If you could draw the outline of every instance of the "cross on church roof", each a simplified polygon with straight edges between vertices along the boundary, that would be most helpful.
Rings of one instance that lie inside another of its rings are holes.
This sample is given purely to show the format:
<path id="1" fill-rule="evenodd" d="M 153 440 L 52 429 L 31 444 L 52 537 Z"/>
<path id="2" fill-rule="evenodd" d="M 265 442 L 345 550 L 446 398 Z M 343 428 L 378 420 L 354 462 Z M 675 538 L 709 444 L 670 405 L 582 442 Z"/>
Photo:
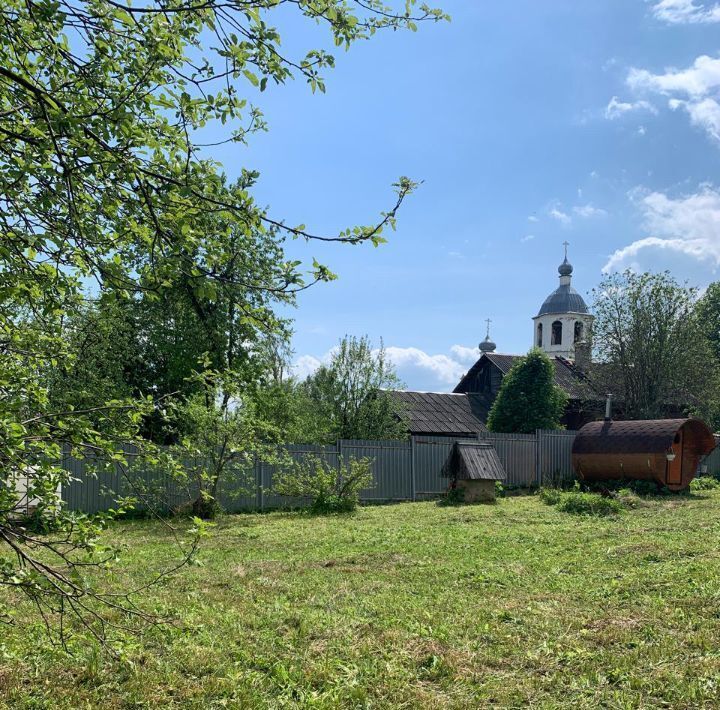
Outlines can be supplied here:
<path id="1" fill-rule="evenodd" d="M 487 325 L 486 337 L 489 338 L 489 334 L 490 326 L 492 321 L 489 318 L 485 321 Z"/>
<path id="2" fill-rule="evenodd" d="M 563 245 L 565 249 L 565 257 L 567 260 L 567 251 L 569 244 L 569 242 L 564 240 Z"/>

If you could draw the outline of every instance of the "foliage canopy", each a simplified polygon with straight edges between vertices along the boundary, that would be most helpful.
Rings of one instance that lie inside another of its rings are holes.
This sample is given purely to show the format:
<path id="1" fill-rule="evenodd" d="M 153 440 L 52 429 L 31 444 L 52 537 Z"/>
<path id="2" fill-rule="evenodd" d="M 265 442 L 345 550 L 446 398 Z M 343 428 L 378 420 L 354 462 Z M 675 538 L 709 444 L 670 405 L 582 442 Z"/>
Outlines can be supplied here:
<path id="1" fill-rule="evenodd" d="M 533 433 L 538 429 L 559 429 L 567 400 L 565 393 L 554 383 L 554 366 L 548 356 L 538 349 L 533 349 L 525 356 L 517 361 L 504 378 L 500 389 L 489 414 L 487 424 L 489 431 L 513 433 Z"/>
<path id="2" fill-rule="evenodd" d="M 408 435 L 402 411 L 401 412 L 387 390 L 398 389 L 402 384 L 382 345 L 376 351 L 367 336 L 359 337 L 347 336 L 342 339 L 327 365 L 323 365 L 303 383 L 302 387 L 310 406 L 308 412 L 317 424 L 319 443 L 331 443 L 339 439 L 404 439 Z"/>
<path id="3" fill-rule="evenodd" d="M 355 244 L 383 242 L 383 229 L 394 226 L 397 211 L 415 184 L 401 177 L 391 206 L 373 223 L 322 236 L 257 206 L 251 194 L 258 173 L 245 169 L 231 182 L 213 157 L 206 130 L 213 125 L 229 125 L 223 142 L 243 143 L 266 127 L 260 110 L 241 95 L 241 85 L 252 95 L 296 76 L 305 78 L 312 90 L 324 90 L 322 72 L 334 65 L 330 52 L 312 48 L 302 57 L 285 56 L 273 18 L 287 3 L 277 0 L 148 0 L 136 5 L 120 0 L 6 0 L 0 9 L 0 354 L 0 540 L 13 554 L 0 563 L 0 585 L 29 594 L 45 618 L 70 611 L 99 635 L 97 605 L 113 604 L 131 614 L 136 610 L 128 595 L 112 600 L 82 582 L 84 565 L 104 565 L 114 554 L 96 550 L 97 523 L 65 513 L 55 492 L 68 475 L 56 465 L 63 451 L 126 463 L 120 444 L 135 440 L 142 424 L 157 409 L 148 392 L 124 392 L 87 407 L 49 396 L 48 367 L 72 367 L 73 352 L 66 347 L 63 316 L 80 308 L 88 290 L 164 305 L 171 299 L 186 299 L 189 316 L 208 324 L 232 301 L 242 327 L 278 329 L 277 323 L 267 324 L 268 306 L 273 299 L 286 299 L 314 283 L 335 278 L 329 269 L 315 260 L 306 268 L 277 249 L 284 239 Z M 396 11 L 377 1 L 299 0 L 288 9 L 327 28 L 335 45 L 346 47 L 383 29 L 415 29 L 418 22 L 441 20 L 443 13 L 410 0 Z M 29 478 L 29 494 L 43 510 L 57 510 L 58 537 L 50 542 L 29 533 L 16 523 L 12 481 L 20 475 Z M 117 373 L 110 368 L 96 378 L 97 390 L 110 394 Z M 207 350 L 217 356 L 221 346 L 212 340 Z M 50 564 L 37 550 L 53 557 Z"/>
<path id="4" fill-rule="evenodd" d="M 718 384 L 716 369 L 708 366 L 713 356 L 696 311 L 698 290 L 679 283 L 667 272 L 656 274 L 627 272 L 608 275 L 594 291 L 594 344 L 599 362 L 591 375 L 597 384 L 614 393 L 627 418 L 650 419 L 689 413 L 701 416 L 711 421 L 715 419 Z"/>

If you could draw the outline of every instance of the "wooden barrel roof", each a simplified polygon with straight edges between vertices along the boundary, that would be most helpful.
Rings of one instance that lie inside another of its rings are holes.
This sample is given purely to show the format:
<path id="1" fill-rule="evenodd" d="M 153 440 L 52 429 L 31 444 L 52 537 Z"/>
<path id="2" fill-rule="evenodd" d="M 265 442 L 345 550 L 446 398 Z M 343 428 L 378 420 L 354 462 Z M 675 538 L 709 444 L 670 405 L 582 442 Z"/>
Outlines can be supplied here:
<path id="1" fill-rule="evenodd" d="M 581 428 L 575 439 L 572 451 L 573 455 L 604 454 L 662 453 L 670 448 L 678 431 L 684 426 L 692 441 L 687 442 L 692 448 L 696 448 L 699 456 L 710 452 L 715 446 L 715 439 L 705 423 L 697 419 L 666 419 L 658 420 L 602 421 L 592 422 Z"/>

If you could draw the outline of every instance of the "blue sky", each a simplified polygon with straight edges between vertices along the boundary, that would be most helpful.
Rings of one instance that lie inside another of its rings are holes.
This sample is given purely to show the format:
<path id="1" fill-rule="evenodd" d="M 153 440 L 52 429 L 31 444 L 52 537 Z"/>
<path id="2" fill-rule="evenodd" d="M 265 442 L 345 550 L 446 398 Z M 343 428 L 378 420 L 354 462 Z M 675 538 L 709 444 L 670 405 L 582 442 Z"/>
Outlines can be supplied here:
<path id="1" fill-rule="evenodd" d="M 717 277 L 720 243 L 720 6 L 698 0 L 507 0 L 438 0 L 453 22 L 422 26 L 417 33 L 383 33 L 346 51 L 336 49 L 337 69 L 326 74 L 327 94 L 313 94 L 302 80 L 270 89 L 256 98 L 269 124 L 269 133 L 253 137 L 249 147 L 226 148 L 220 157 L 231 174 L 246 166 L 262 173 L 254 195 L 275 215 L 325 234 L 372 220 L 392 202 L 391 183 L 402 174 L 425 182 L 399 213 L 398 229 L 381 248 L 293 244 L 292 253 L 317 258 L 338 273 L 339 280 L 303 293 L 294 312 L 297 371 L 308 372 L 347 333 L 382 338 L 408 387 L 447 392 L 472 362 L 488 317 L 499 352 L 524 353 L 531 345 L 531 319 L 548 293 L 556 287 L 563 240 L 569 240 L 575 287 L 585 295 L 608 269 L 628 267 L 645 270 L 669 269 L 680 279 L 701 287 Z M 326 43 L 325 35 L 306 22 L 279 15 L 286 50 L 301 51 Z"/>

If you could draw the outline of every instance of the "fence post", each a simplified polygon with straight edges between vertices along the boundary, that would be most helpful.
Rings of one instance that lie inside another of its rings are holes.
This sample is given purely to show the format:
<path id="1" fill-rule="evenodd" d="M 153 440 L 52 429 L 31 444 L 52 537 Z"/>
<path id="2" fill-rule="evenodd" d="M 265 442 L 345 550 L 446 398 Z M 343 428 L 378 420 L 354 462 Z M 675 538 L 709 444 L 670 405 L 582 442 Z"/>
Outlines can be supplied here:
<path id="1" fill-rule="evenodd" d="M 416 439 L 414 435 L 411 435 L 411 497 L 413 502 L 417 501 L 416 500 Z"/>
<path id="2" fill-rule="evenodd" d="M 536 475 L 538 488 L 542 486 L 542 460 L 543 456 L 542 447 L 542 434 L 541 430 L 537 429 L 535 433 L 536 439 Z"/>
<path id="3" fill-rule="evenodd" d="M 263 471 L 263 464 L 259 456 L 255 455 L 254 468 L 256 491 L 256 505 L 259 510 L 262 511 L 264 507 L 264 500 L 263 479 L 262 475 Z"/>

